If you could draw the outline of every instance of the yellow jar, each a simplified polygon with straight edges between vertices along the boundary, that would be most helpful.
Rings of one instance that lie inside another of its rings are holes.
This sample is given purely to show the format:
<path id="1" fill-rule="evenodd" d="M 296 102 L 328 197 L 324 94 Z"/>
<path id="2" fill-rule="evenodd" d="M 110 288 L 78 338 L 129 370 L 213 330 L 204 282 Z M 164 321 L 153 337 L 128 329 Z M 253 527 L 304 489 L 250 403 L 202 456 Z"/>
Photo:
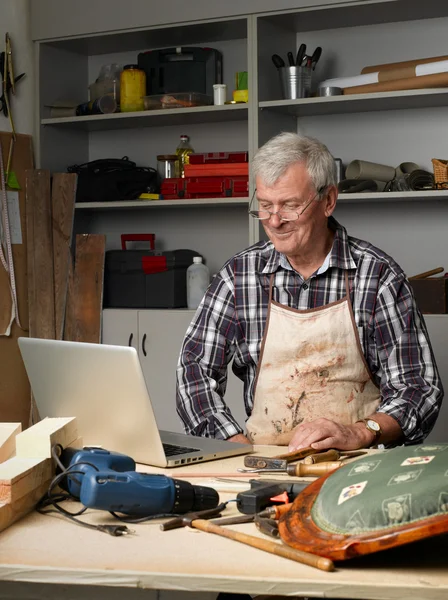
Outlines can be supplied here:
<path id="1" fill-rule="evenodd" d="M 120 76 L 120 110 L 123 112 L 139 111 L 144 110 L 144 102 L 143 98 L 146 94 L 146 75 L 144 71 L 137 67 L 139 66 L 130 64 L 131 65 L 125 65 Z"/>

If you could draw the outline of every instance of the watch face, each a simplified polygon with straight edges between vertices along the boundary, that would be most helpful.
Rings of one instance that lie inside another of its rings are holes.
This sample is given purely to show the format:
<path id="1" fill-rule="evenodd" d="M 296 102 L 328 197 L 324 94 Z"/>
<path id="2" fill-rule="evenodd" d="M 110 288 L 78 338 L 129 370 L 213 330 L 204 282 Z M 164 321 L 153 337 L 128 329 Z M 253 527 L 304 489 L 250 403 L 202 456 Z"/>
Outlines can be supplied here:
<path id="1" fill-rule="evenodd" d="M 380 427 L 378 423 L 376 421 L 372 420 L 368 419 L 370 420 L 367 420 L 366 424 L 368 428 L 376 432 L 378 432 L 380 431 Z"/>

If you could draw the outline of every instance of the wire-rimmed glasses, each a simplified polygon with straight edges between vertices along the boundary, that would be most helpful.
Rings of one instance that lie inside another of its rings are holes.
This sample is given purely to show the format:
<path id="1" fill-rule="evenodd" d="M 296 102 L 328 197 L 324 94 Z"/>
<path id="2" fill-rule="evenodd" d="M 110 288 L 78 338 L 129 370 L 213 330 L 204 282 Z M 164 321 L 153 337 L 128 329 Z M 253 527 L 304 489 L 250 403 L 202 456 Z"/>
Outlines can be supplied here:
<path id="1" fill-rule="evenodd" d="M 290 210 L 282 210 L 275 212 L 270 211 L 266 210 L 252 210 L 252 205 L 254 202 L 257 190 L 254 191 L 249 207 L 248 212 L 252 217 L 258 220 L 269 220 L 273 215 L 277 215 L 281 222 L 285 222 L 298 220 L 299 218 L 311 204 L 322 192 L 326 188 L 320 188 L 317 192 L 305 206 L 299 211 L 297 210 L 292 211 Z"/>

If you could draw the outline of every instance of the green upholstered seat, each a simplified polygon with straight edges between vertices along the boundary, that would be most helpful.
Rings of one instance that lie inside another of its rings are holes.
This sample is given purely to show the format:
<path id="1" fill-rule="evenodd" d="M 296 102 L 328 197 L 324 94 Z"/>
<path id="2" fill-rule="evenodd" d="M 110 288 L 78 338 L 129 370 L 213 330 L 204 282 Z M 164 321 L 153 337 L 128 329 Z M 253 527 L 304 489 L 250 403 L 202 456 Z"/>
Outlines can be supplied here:
<path id="1" fill-rule="evenodd" d="M 337 534 L 354 535 L 393 529 L 402 525 L 418 522 L 428 517 L 448 514 L 448 444 L 422 444 L 413 446 L 404 446 L 372 454 L 342 467 L 330 475 L 324 483 L 311 510 L 312 518 L 318 527 L 325 531 Z"/>

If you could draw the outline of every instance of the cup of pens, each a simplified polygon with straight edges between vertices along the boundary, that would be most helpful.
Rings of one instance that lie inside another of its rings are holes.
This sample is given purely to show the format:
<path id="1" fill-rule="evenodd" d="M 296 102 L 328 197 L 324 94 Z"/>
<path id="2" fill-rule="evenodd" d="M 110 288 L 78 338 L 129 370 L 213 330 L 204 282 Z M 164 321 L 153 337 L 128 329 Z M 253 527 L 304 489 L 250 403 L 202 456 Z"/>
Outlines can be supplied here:
<path id="1" fill-rule="evenodd" d="M 278 68 L 280 80 L 281 90 L 283 99 L 296 99 L 309 97 L 311 93 L 312 68 L 307 66 L 286 66 Z"/>

